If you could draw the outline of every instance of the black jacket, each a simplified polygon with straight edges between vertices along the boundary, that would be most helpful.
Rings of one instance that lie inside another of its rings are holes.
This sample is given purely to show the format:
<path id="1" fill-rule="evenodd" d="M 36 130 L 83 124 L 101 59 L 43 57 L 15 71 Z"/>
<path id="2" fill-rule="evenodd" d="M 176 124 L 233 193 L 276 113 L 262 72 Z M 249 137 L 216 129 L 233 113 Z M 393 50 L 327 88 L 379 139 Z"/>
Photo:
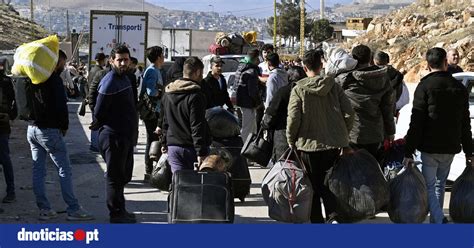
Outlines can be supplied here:
<path id="1" fill-rule="evenodd" d="M 463 72 L 463 69 L 457 65 L 448 65 L 448 67 L 447 71 L 451 74 L 453 74 Z"/>
<path id="2" fill-rule="evenodd" d="M 194 147 L 198 156 L 204 156 L 208 155 L 211 142 L 211 138 L 209 128 L 205 116 L 206 100 L 199 84 L 189 79 L 180 79 L 168 84 L 165 89 L 165 93 L 162 99 L 162 106 L 164 110 L 163 123 L 162 127 L 166 138 L 163 141 L 164 145 L 169 146 Z"/>
<path id="3" fill-rule="evenodd" d="M 269 106 L 265 109 L 265 114 L 262 121 L 262 128 L 269 130 L 286 130 L 288 108 L 291 91 L 294 85 L 295 84 L 291 83 L 287 85 L 280 88 L 276 93 L 271 101 Z"/>
<path id="4" fill-rule="evenodd" d="M 15 101 L 15 95 L 11 78 L 4 75 L 0 73 L 0 134 L 9 134 L 11 131 L 9 120 L 14 120 L 17 116 L 17 107 Z"/>
<path id="5" fill-rule="evenodd" d="M 404 75 L 400 72 L 391 66 L 387 66 L 387 73 L 390 80 L 390 83 L 394 91 L 395 97 L 395 101 L 396 103 L 399 99 L 402 93 L 403 89 L 403 81 Z"/>
<path id="6" fill-rule="evenodd" d="M 469 95 L 467 89 L 459 82 L 452 77 L 450 73 L 446 72 L 433 72 L 422 78 L 415 91 L 410 126 L 406 138 L 405 157 L 411 157 L 416 148 L 420 151 L 428 153 L 447 154 L 455 154 L 461 151 L 461 143 L 464 152 L 467 156 L 471 156 L 472 152 L 472 138 L 469 109 Z"/>
<path id="7" fill-rule="evenodd" d="M 241 62 L 239 65 L 235 75 L 235 78 L 238 86 L 237 90 L 236 105 L 240 107 L 247 108 L 255 108 L 263 103 L 261 96 L 259 90 L 259 80 L 258 76 L 259 74 L 259 70 L 258 66 L 250 63 Z"/>
<path id="8" fill-rule="evenodd" d="M 127 72 L 127 77 L 129 78 L 132 88 L 133 95 L 135 103 L 135 106 L 138 102 L 138 82 L 137 78 L 135 74 L 135 72 L 129 71 L 131 72 Z"/>
<path id="9" fill-rule="evenodd" d="M 54 72 L 45 82 L 36 85 L 32 85 L 33 93 L 35 98 L 33 106 L 35 115 L 33 124 L 41 128 L 54 128 L 67 131 L 69 122 L 68 117 L 68 111 L 66 94 L 64 89 L 63 82 L 60 76 L 60 73 Z"/>
<path id="10" fill-rule="evenodd" d="M 220 80 L 222 80 L 224 85 L 224 89 L 221 89 L 219 81 L 213 76 L 210 71 L 207 76 L 202 80 L 204 81 L 202 85 L 203 90 L 206 95 L 207 104 L 207 108 L 211 108 L 216 106 L 220 106 L 227 105 L 228 108 L 232 109 L 233 107 L 232 103 L 231 103 L 229 95 L 227 91 L 227 84 L 224 76 L 220 74 Z"/>
<path id="11" fill-rule="evenodd" d="M 88 103 L 92 113 L 93 111 L 94 113 L 94 108 L 97 100 L 98 94 L 98 87 L 100 82 L 110 69 L 108 68 L 101 70 L 96 72 L 92 79 L 93 80 L 89 82 L 89 92 L 87 98 L 87 103 Z"/>
<path id="12" fill-rule="evenodd" d="M 357 144 L 370 144 L 382 142 L 385 137 L 395 134 L 395 124 L 393 115 L 394 107 L 394 94 L 387 73 L 387 67 L 369 66 L 371 67 L 359 68 L 350 72 L 341 74 L 336 77 L 336 81 L 341 85 L 350 101 L 355 112 L 355 117 L 353 127 L 350 132 L 350 142 Z"/>

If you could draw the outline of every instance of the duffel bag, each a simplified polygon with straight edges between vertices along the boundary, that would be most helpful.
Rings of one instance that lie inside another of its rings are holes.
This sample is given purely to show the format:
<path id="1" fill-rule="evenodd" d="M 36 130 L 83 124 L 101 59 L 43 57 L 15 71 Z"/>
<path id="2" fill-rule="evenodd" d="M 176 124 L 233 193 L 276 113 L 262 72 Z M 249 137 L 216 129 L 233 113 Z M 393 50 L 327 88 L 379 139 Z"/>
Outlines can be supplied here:
<path id="1" fill-rule="evenodd" d="M 268 207 L 269 218 L 279 221 L 293 223 L 304 223 L 310 221 L 313 191 L 309 177 L 303 164 L 294 150 L 290 150 L 285 159 L 280 159 L 268 172 L 265 176 L 262 182 L 262 195 Z M 293 152 L 297 161 L 288 159 Z"/>

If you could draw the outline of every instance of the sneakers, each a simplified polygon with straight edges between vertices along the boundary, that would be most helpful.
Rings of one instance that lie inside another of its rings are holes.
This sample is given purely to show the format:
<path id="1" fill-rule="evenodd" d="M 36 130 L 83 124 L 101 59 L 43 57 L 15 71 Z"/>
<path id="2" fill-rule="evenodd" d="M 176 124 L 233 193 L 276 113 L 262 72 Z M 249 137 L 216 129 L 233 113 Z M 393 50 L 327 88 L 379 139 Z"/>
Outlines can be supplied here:
<path id="1" fill-rule="evenodd" d="M 50 209 L 41 209 L 39 215 L 39 220 L 50 220 L 56 218 L 58 215 L 54 210 Z"/>
<path id="2" fill-rule="evenodd" d="M 16 197 L 15 194 L 8 194 L 3 198 L 2 203 L 12 203 L 16 201 Z"/>
<path id="3" fill-rule="evenodd" d="M 92 220 L 94 219 L 93 215 L 92 215 L 81 207 L 80 209 L 72 213 L 68 214 L 67 218 L 65 218 L 69 221 L 83 221 Z"/>

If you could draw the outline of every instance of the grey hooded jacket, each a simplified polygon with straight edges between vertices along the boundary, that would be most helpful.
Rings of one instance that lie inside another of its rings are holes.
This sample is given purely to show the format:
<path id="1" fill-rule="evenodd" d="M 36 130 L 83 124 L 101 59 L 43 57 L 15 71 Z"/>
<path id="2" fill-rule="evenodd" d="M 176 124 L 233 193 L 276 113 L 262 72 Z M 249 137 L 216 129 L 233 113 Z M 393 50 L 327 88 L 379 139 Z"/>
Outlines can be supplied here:
<path id="1" fill-rule="evenodd" d="M 395 134 L 395 124 L 393 115 L 394 103 L 394 95 L 387 72 L 387 67 L 371 66 L 341 74 L 336 78 L 336 82 L 341 85 L 350 101 L 355 112 L 355 118 L 353 127 L 350 133 L 350 142 L 357 144 L 371 144 L 381 142 L 388 136 Z"/>

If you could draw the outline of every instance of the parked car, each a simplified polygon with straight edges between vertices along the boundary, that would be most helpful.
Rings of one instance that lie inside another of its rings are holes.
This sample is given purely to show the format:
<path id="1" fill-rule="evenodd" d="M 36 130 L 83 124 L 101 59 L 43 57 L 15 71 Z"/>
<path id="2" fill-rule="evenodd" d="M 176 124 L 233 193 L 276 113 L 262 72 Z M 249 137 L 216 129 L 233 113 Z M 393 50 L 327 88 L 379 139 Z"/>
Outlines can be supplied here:
<path id="1" fill-rule="evenodd" d="M 465 86 L 466 86 L 469 92 L 469 106 L 471 122 L 471 130 L 473 133 L 473 141 L 474 139 L 474 76 L 474 72 L 462 72 L 460 73 L 453 74 L 453 77 L 459 81 Z M 406 134 L 408 130 L 411 117 L 412 105 L 411 103 L 401 109 L 399 118 L 397 123 L 396 130 L 396 138 L 403 138 Z M 456 154 L 452 163 L 450 173 L 448 176 L 448 181 L 455 181 L 461 174 L 465 168 L 466 164 L 465 156 L 462 150 L 460 153 Z"/>

